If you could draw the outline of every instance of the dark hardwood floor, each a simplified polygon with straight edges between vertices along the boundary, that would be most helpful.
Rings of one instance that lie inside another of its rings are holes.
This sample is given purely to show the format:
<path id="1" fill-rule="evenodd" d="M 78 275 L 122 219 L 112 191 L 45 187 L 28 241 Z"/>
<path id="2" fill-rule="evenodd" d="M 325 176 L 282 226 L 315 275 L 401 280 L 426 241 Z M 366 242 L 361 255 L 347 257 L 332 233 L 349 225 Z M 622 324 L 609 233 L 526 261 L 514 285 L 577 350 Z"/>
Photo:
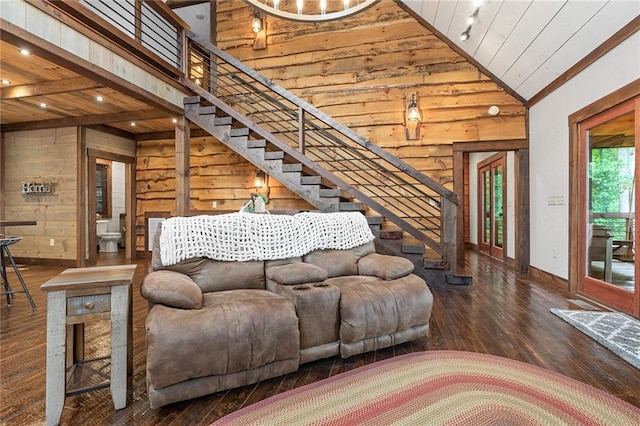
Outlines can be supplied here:
<path id="1" fill-rule="evenodd" d="M 139 260 L 134 287 L 134 353 L 133 402 L 124 410 L 114 411 L 108 388 L 67 398 L 62 417 L 62 425 L 207 425 L 219 417 L 272 395 L 300 386 L 382 359 L 409 352 L 428 350 L 456 350 L 482 352 L 511 358 L 550 369 L 599 388 L 640 407 L 640 372 L 617 356 L 550 313 L 549 307 L 567 308 L 569 294 L 552 285 L 517 275 L 498 262 L 476 253 L 468 253 L 466 261 L 466 273 L 474 276 L 472 286 L 449 289 L 432 289 L 435 301 L 429 338 L 345 359 L 336 357 L 302 365 L 298 372 L 252 385 L 178 403 L 156 410 L 149 409 L 145 386 L 145 319 L 147 307 L 139 292 L 140 284 L 148 269 L 148 260 Z M 24 266 L 21 271 L 38 307 L 33 313 L 24 294 L 18 294 L 10 309 L 0 299 L 0 424 L 17 425 L 39 425 L 44 423 L 45 405 L 46 296 L 40 289 L 41 284 L 65 269 L 60 267 Z M 102 322 L 87 327 L 87 355 L 101 354 L 109 350 L 108 323 Z M 118 255 L 109 254 L 100 258 L 100 264 L 125 263 Z M 20 287 L 11 271 L 8 278 L 15 288 Z"/>

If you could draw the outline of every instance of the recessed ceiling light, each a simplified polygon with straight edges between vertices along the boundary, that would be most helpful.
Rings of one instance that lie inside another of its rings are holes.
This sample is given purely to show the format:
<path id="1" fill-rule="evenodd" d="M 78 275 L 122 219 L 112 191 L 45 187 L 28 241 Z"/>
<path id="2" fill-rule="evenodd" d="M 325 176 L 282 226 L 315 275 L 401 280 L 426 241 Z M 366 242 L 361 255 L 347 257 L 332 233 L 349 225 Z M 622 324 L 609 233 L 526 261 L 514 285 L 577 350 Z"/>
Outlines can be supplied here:
<path id="1" fill-rule="evenodd" d="M 135 128 L 136 124 L 135 122 L 131 122 L 130 124 L 133 128 L 134 126 Z"/>
<path id="2" fill-rule="evenodd" d="M 177 123 L 178 120 L 175 118 L 173 118 L 172 121 L 173 123 Z"/>
<path id="3" fill-rule="evenodd" d="M 47 106 L 47 104 L 43 102 L 42 102 L 38 105 L 42 108 L 46 108 Z"/>
<path id="4" fill-rule="evenodd" d="M 10 81 L 6 79 L 2 79 L 2 84 L 5 85 L 10 85 L 11 83 Z"/>
<path id="5" fill-rule="evenodd" d="M 102 102 L 104 100 L 102 96 L 97 96 L 96 99 L 98 102 Z"/>
<path id="6" fill-rule="evenodd" d="M 27 49 L 26 48 L 22 48 L 21 50 L 20 48 L 20 52 L 21 54 L 27 56 L 25 55 L 30 55 L 31 52 Z"/>

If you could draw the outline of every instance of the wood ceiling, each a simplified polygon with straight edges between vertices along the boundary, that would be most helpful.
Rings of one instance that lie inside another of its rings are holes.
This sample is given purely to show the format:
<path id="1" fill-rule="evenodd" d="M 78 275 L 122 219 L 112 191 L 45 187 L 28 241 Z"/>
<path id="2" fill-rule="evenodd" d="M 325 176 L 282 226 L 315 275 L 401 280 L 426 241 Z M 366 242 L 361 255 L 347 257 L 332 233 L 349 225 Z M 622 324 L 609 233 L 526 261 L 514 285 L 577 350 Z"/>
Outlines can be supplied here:
<path id="1" fill-rule="evenodd" d="M 478 7 L 478 0 L 401 0 L 406 8 L 446 37 L 466 54 L 515 92 L 526 101 L 532 100 L 548 86 L 597 49 L 622 28 L 632 23 L 629 34 L 639 30 L 640 1 L 636 0 L 485 0 Z M 469 31 L 469 40 L 461 41 L 461 35 L 468 27 L 467 20 L 477 9 L 478 13 Z"/>
<path id="2" fill-rule="evenodd" d="M 0 44 L 0 77 L 3 81 L 0 91 L 2 103 L 0 122 L 4 131 L 80 125 L 107 125 L 130 134 L 145 133 L 174 130 L 173 114 L 155 108 L 151 108 L 148 104 L 86 77 L 68 68 L 33 54 L 25 55 L 20 52 L 21 46 L 11 44 L 3 40 Z"/>

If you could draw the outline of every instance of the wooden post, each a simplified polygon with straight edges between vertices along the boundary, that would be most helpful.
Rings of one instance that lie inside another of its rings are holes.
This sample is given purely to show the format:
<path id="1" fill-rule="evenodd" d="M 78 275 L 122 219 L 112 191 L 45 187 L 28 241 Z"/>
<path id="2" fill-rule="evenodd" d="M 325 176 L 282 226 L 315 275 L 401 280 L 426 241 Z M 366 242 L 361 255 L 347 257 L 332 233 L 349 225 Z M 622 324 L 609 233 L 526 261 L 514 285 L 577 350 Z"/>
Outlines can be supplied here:
<path id="1" fill-rule="evenodd" d="M 465 242 L 464 237 L 464 159 L 465 153 L 461 151 L 454 151 L 453 155 L 454 159 L 453 166 L 454 192 L 457 195 L 459 204 L 455 207 L 457 211 L 456 214 L 456 226 L 455 230 L 456 240 L 456 252 L 452 260 L 455 259 L 457 263 L 452 269 L 464 268 L 465 249 L 464 246 Z"/>
<path id="2" fill-rule="evenodd" d="M 457 214 L 458 206 L 454 203 L 445 197 L 441 197 L 441 243 L 445 257 L 449 264 L 449 273 L 453 274 L 457 274 L 459 263 L 457 244 Z"/>
<path id="3" fill-rule="evenodd" d="M 529 272 L 530 257 L 530 237 L 530 208 L 529 201 L 530 197 L 529 170 L 529 149 L 520 149 L 515 152 L 516 162 L 515 160 L 516 202 L 516 215 L 519 220 L 516 220 L 515 226 L 515 264 L 517 273 L 526 274 Z"/>
<path id="4" fill-rule="evenodd" d="M 175 131 L 176 170 L 175 201 L 175 216 L 185 216 L 190 207 L 190 121 L 184 116 L 179 118 L 176 124 Z"/>

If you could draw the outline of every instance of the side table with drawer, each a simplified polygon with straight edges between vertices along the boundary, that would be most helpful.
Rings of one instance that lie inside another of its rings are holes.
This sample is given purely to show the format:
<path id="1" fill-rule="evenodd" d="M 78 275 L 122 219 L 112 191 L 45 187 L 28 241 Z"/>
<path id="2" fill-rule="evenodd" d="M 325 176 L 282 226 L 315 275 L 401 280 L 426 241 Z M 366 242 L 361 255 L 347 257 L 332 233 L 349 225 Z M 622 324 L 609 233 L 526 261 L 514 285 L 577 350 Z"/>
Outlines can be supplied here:
<path id="1" fill-rule="evenodd" d="M 136 265 L 119 265 L 114 266 L 79 268 L 67 269 L 41 286 L 42 290 L 47 292 L 47 354 L 46 377 L 46 425 L 59 425 L 66 396 L 74 395 L 94 390 L 110 387 L 115 410 L 125 408 L 132 395 L 132 284 Z M 110 356 L 85 360 L 84 347 L 84 327 L 85 323 L 100 320 L 111 320 L 111 347 Z M 109 376 L 104 372 L 107 368 L 111 369 Z"/>

